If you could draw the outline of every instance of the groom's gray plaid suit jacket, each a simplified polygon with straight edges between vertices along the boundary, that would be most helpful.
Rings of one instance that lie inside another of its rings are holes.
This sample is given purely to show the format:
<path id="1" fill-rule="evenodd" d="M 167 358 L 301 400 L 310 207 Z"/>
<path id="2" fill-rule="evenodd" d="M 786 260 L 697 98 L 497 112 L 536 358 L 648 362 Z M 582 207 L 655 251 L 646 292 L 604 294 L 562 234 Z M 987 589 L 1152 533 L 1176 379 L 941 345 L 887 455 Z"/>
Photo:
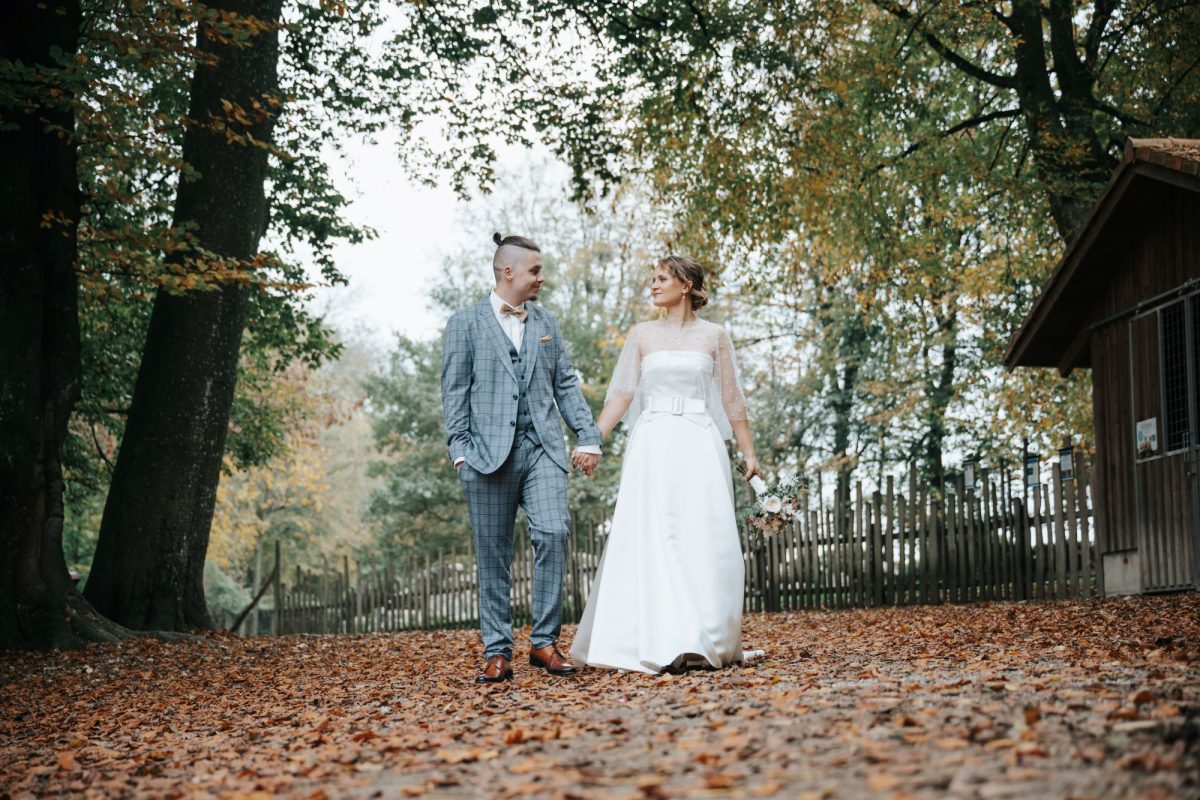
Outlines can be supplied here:
<path id="1" fill-rule="evenodd" d="M 525 371 L 525 387 L 519 386 L 510 354 L 510 342 L 497 321 L 489 297 L 453 315 L 446 326 L 441 381 L 448 448 L 451 462 L 463 456 L 471 467 L 484 475 L 496 471 L 509 456 L 515 436 L 519 393 L 524 388 L 536 431 L 548 456 L 565 471 L 569 471 L 569 460 L 556 409 L 576 435 L 580 445 L 600 445 L 601 436 L 579 386 L 579 379 L 571 363 L 557 322 L 550 312 L 531 302 L 524 303 L 528 312 L 523 335 L 535 363 Z"/>

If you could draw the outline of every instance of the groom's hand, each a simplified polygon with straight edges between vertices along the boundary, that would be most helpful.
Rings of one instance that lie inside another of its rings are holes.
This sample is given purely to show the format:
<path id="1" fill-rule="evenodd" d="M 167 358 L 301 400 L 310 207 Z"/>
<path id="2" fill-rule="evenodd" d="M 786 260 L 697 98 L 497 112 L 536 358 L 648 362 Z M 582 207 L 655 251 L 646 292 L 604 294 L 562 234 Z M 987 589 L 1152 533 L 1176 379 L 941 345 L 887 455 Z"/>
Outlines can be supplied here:
<path id="1" fill-rule="evenodd" d="M 577 449 L 572 453 L 572 462 L 573 466 L 580 467 L 586 477 L 591 477 L 601 457 L 596 454 L 584 453 Z"/>

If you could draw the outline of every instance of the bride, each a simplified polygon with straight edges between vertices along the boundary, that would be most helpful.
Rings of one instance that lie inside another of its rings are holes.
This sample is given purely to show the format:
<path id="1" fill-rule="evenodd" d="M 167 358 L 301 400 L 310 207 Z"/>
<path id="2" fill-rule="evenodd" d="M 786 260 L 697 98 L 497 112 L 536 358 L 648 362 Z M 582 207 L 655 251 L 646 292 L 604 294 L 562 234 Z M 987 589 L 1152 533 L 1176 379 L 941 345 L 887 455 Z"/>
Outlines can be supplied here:
<path id="1" fill-rule="evenodd" d="M 667 311 L 665 318 L 632 327 L 615 369 L 598 425 L 605 439 L 623 418 L 632 428 L 628 438 L 610 534 L 570 653 L 574 660 L 593 666 L 650 673 L 692 665 L 719 667 L 742 660 L 741 629 L 744 582 L 743 563 L 735 517 L 732 476 L 724 441 L 734 436 L 746 460 L 745 480 L 761 473 L 754 451 L 744 398 L 739 386 L 731 342 L 722 327 L 698 318 L 694 312 L 707 303 L 703 268 L 690 257 L 668 256 L 657 264 L 651 285 L 654 305 Z"/>

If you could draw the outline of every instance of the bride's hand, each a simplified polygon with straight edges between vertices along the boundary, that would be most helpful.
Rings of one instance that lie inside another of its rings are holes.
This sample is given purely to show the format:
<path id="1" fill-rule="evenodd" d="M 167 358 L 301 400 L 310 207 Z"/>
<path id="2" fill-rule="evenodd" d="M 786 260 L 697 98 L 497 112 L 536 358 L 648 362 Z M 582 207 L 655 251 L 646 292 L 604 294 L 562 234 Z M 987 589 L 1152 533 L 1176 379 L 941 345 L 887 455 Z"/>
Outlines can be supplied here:
<path id="1" fill-rule="evenodd" d="M 755 476 L 762 476 L 763 472 L 755 456 L 751 456 L 745 459 L 745 472 L 743 476 L 744 480 L 748 482 Z"/>

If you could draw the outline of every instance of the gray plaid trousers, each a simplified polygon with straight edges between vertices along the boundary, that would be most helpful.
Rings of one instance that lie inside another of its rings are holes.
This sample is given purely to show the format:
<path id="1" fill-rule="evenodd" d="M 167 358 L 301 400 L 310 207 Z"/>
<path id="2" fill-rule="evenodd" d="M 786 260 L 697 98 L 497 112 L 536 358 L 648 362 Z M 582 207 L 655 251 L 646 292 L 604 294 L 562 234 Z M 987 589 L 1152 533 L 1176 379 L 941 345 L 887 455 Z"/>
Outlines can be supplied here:
<path id="1" fill-rule="evenodd" d="M 529 521 L 530 539 L 534 549 L 532 646 L 539 648 L 557 642 L 561 625 L 562 589 L 569 522 L 567 506 L 567 475 L 548 455 L 542 446 L 522 436 L 504 463 L 495 472 L 484 474 L 465 463 L 458 474 L 466 499 L 476 547 L 479 581 L 479 607 L 485 658 L 500 654 L 511 659 L 513 640 L 511 609 L 511 566 L 513 558 L 515 517 L 518 506 L 524 509 Z"/>
<path id="2" fill-rule="evenodd" d="M 449 459 L 466 458 L 460 474 L 476 544 L 480 592 L 481 625 L 486 655 L 511 655 L 511 569 L 516 508 L 523 507 L 528 515 L 535 558 L 532 642 L 536 648 L 553 643 L 559 635 L 566 540 L 568 533 L 566 482 L 570 466 L 559 417 L 575 432 L 580 445 L 600 445 L 601 437 L 582 392 L 557 321 L 550 312 L 528 301 L 521 353 L 525 369 L 518 370 L 510 357 L 510 342 L 497 321 L 488 296 L 451 316 L 445 331 L 441 383 Z M 518 406 L 523 392 L 540 447 L 517 433 Z"/>

